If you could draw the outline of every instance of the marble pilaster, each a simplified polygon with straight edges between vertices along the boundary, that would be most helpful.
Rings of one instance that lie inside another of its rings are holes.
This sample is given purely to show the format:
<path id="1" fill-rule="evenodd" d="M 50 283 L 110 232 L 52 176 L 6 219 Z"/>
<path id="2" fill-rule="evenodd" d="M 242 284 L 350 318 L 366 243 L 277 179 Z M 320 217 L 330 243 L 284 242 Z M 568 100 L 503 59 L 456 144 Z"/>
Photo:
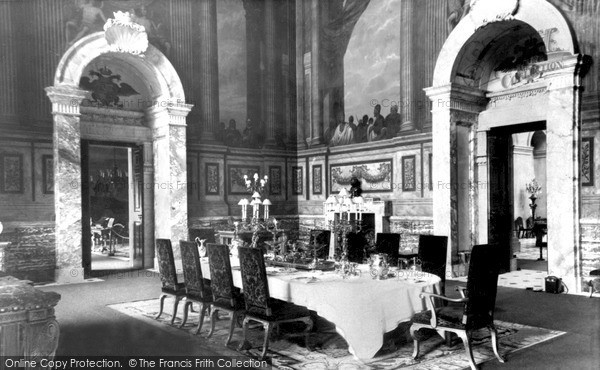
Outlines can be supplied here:
<path id="1" fill-rule="evenodd" d="M 154 262 L 154 245 L 155 215 L 153 203 L 154 203 L 154 186 L 148 186 L 154 183 L 153 147 L 152 142 L 144 142 L 143 147 L 143 182 L 144 186 L 143 197 L 143 213 L 142 213 L 144 229 L 144 266 L 152 266 Z"/>
<path id="2" fill-rule="evenodd" d="M 320 28 L 321 24 L 320 15 L 320 5 L 318 0 L 311 0 L 311 37 L 311 76 L 310 80 L 311 84 L 311 102 L 310 100 L 312 114 L 311 119 L 311 140 L 310 145 L 312 146 L 321 144 L 323 136 L 323 128 L 320 83 Z"/>
<path id="3" fill-rule="evenodd" d="M 200 0 L 198 3 L 198 14 L 200 46 L 199 61 L 200 70 L 199 73 L 199 81 L 201 93 L 198 98 L 199 102 L 201 126 L 202 129 L 201 136 L 202 141 L 210 141 L 214 140 L 219 121 L 219 92 L 218 69 L 217 17 L 216 6 L 216 0 Z"/>
<path id="4" fill-rule="evenodd" d="M 187 172 L 186 149 L 186 127 L 185 118 L 191 109 L 191 105 L 174 104 L 164 108 L 151 108 L 146 112 L 149 124 L 153 131 L 154 178 L 152 183 L 154 192 L 154 238 L 166 238 L 172 240 L 174 256 L 178 257 L 180 253 L 179 248 L 179 240 L 187 240 L 187 205 Z"/>
<path id="5" fill-rule="evenodd" d="M 274 146 L 275 142 L 276 110 L 276 92 L 275 85 L 276 81 L 275 60 L 275 19 L 274 0 L 266 0 L 265 5 L 264 14 L 266 59 L 265 90 L 265 129 L 265 144 L 269 146 Z"/>
<path id="6" fill-rule="evenodd" d="M 304 20 L 304 9 L 303 0 L 295 0 L 295 25 L 296 29 L 295 33 L 296 41 L 296 56 L 295 60 L 296 66 L 296 94 L 297 108 L 296 112 L 297 116 L 296 125 L 296 147 L 301 148 L 306 148 L 305 122 L 306 122 L 304 102 L 304 91 L 305 87 L 304 80 L 304 67 L 303 63 L 304 47 L 304 34 L 303 30 Z"/>
<path id="7" fill-rule="evenodd" d="M 579 157 L 578 153 L 579 133 L 578 129 L 580 96 L 579 78 L 575 72 L 579 66 L 572 65 L 554 76 L 550 76 L 548 98 L 549 102 L 546 125 L 547 151 L 547 172 L 546 177 L 547 203 L 553 205 L 547 209 L 548 231 L 548 274 L 561 277 L 571 292 L 581 291 L 581 250 L 572 246 L 580 246 L 579 213 Z"/>
<path id="8" fill-rule="evenodd" d="M 56 267 L 55 280 L 59 282 L 82 281 L 84 277 L 84 272 L 82 264 L 82 219 L 81 163 L 80 104 L 86 93 L 73 86 L 46 87 L 47 94 L 52 103 L 52 111 L 54 122 L 53 152 L 54 160 L 54 187 L 56 235 Z"/>
<path id="9" fill-rule="evenodd" d="M 258 2 L 253 0 L 243 0 L 246 22 L 246 42 L 247 86 L 247 116 L 254 124 L 258 128 L 262 121 L 261 112 L 261 95 L 256 92 L 261 91 L 262 87 L 261 74 L 261 48 L 262 18 L 261 18 L 263 6 L 262 2 Z M 263 129 L 261 125 L 259 129 Z"/>
<path id="10" fill-rule="evenodd" d="M 452 274 L 452 261 L 458 256 L 459 248 L 459 237 L 470 238 L 472 231 L 478 227 L 472 223 L 478 221 L 478 214 L 472 205 L 479 196 L 475 182 L 482 179 L 474 177 L 479 174 L 474 170 L 459 170 L 459 161 L 462 166 L 471 162 L 471 157 L 464 157 L 468 150 L 462 150 L 463 155 L 459 158 L 457 125 L 470 126 L 476 125 L 478 112 L 484 109 L 477 103 L 481 101 L 481 92 L 455 86 L 449 85 L 443 87 L 426 89 L 426 91 L 433 104 L 432 144 L 434 150 L 432 158 L 433 210 L 433 231 L 435 235 L 444 235 L 449 237 L 447 261 L 447 273 Z M 471 143 L 475 138 L 473 133 L 467 137 L 461 138 L 461 142 Z M 466 187 L 473 190 L 458 192 Z M 466 245 L 461 245 L 461 250 L 468 249 Z M 464 203 L 459 208 L 459 201 Z M 474 241 L 478 235 L 474 233 Z M 465 215 L 458 212 L 469 213 Z"/>
<path id="11" fill-rule="evenodd" d="M 414 19 L 413 0 L 405 0 L 401 2 L 401 48 L 402 52 L 400 78 L 400 96 L 404 104 L 401 104 L 401 115 L 402 123 L 400 127 L 400 131 L 408 131 L 414 129 L 414 105 L 412 100 L 417 96 L 413 92 L 413 75 L 412 71 L 413 65 L 412 57 L 413 51 L 413 25 Z"/>

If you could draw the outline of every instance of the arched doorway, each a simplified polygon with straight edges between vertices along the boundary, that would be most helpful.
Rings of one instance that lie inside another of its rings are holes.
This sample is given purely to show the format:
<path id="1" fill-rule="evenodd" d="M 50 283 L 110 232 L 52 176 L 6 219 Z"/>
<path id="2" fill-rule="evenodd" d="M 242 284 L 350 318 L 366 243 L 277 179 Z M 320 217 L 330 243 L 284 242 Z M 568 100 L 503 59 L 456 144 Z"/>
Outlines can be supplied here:
<path id="1" fill-rule="evenodd" d="M 151 267 L 154 261 L 154 238 L 169 238 L 175 242 L 174 251 L 178 250 L 178 240 L 187 238 L 186 137 L 186 117 L 192 107 L 186 103 L 182 84 L 173 66 L 159 50 L 149 44 L 142 55 L 137 48 L 140 38 L 133 44 L 109 45 L 103 31 L 84 37 L 69 48 L 60 61 L 56 72 L 53 86 L 46 88 L 47 94 L 52 102 L 52 112 L 54 119 L 54 166 L 55 192 L 56 254 L 57 255 L 55 281 L 81 281 L 89 270 L 83 246 L 83 225 L 89 218 L 82 215 L 82 186 L 88 179 L 82 179 L 82 140 L 128 142 L 138 145 L 141 151 L 143 180 L 140 192 L 143 209 L 139 222 L 144 226 L 139 238 L 143 240 L 143 267 Z M 81 79 L 92 63 L 99 61 L 112 63 L 127 71 L 145 83 L 144 89 L 147 93 L 139 104 L 145 106 L 138 112 L 124 113 L 105 106 L 83 108 L 82 102 L 91 95 L 80 87 Z M 136 36 L 145 37 L 145 33 Z"/>
<path id="2" fill-rule="evenodd" d="M 440 53 L 434 73 L 433 87 L 426 90 L 432 102 L 433 126 L 433 216 L 435 233 L 450 236 L 448 267 L 459 263 L 459 253 L 477 244 L 492 242 L 501 244 L 504 249 L 503 266 L 508 269 L 511 256 L 510 240 L 513 228 L 512 197 L 514 191 L 509 181 L 513 169 L 508 160 L 513 133 L 546 129 L 547 145 L 547 203 L 553 205 L 547 209 L 548 243 L 548 274 L 562 277 L 571 292 L 580 291 L 579 277 L 581 268 L 579 232 L 578 133 L 581 88 L 580 83 L 585 65 L 583 56 L 578 54 L 573 35 L 565 19 L 553 5 L 543 0 L 497 2 L 480 0 L 474 4 L 470 12 L 451 33 Z"/>

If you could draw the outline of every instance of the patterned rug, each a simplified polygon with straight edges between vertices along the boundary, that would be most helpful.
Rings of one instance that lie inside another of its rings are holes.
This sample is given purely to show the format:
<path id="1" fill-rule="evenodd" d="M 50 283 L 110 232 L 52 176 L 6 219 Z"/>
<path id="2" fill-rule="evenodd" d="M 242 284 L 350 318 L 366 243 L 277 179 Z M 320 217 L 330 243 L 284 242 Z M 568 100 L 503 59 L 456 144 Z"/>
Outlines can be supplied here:
<path id="1" fill-rule="evenodd" d="M 304 347 L 304 338 L 285 336 L 285 331 L 294 328 L 282 328 L 280 335 L 271 338 L 267 356 L 272 360 L 273 368 L 280 369 L 378 369 L 468 369 L 469 365 L 462 342 L 456 339 L 449 348 L 439 335 L 432 335 L 421 342 L 421 357 L 417 360 L 412 359 L 413 344 L 408 333 L 408 324 L 403 324 L 396 330 L 384 336 L 384 346 L 373 359 L 363 363 L 355 359 L 348 351 L 346 341 L 336 333 L 333 325 L 317 317 L 316 331 L 311 334 L 309 345 L 311 350 Z M 254 347 L 248 351 L 238 352 L 236 349 L 241 339 L 241 329 L 236 329 L 230 347 L 224 346 L 228 330 L 228 318 L 221 318 L 215 324 L 216 330 L 211 338 L 205 338 L 211 326 L 207 318 L 200 334 L 195 336 L 192 331 L 197 325 L 198 313 L 191 313 L 185 326 L 179 330 L 182 307 L 181 303 L 174 325 L 170 325 L 171 316 L 169 310 L 172 306 L 173 301 L 166 298 L 165 303 L 166 312 L 157 320 L 153 319 L 158 313 L 159 303 L 157 299 L 116 304 L 109 307 L 129 316 L 142 320 L 170 332 L 176 332 L 198 341 L 200 347 L 207 348 L 224 356 L 238 356 L 243 355 L 257 359 L 260 353 L 263 335 L 262 326 L 251 327 L 247 338 Z M 496 321 L 499 334 L 499 351 L 510 363 L 510 353 L 562 335 L 564 332 L 550 330 L 500 321 Z M 474 334 L 472 344 L 475 361 L 479 364 L 488 360 L 497 361 L 492 350 L 489 332 L 485 329 Z"/>

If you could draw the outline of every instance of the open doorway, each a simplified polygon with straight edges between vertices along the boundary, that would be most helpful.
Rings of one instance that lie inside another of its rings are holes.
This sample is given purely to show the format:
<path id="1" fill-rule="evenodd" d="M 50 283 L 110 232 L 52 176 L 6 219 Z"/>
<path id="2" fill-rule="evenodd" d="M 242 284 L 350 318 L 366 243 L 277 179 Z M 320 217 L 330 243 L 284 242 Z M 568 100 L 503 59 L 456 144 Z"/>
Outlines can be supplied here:
<path id="1" fill-rule="evenodd" d="M 547 242 L 548 226 L 546 208 L 546 152 L 545 121 L 490 129 L 488 136 L 488 144 L 490 191 L 490 215 L 488 228 L 489 240 L 506 248 L 502 261 L 503 270 L 507 271 L 517 269 L 547 272 Z"/>
<path id="2" fill-rule="evenodd" d="M 83 254 L 84 266 L 87 275 L 101 271 L 124 270 L 141 268 L 143 264 L 143 255 L 141 222 L 142 218 L 141 189 L 140 149 L 133 145 L 92 142 L 84 141 L 82 147 L 82 219 L 88 221 L 83 223 Z"/>
<path id="3" fill-rule="evenodd" d="M 532 131 L 513 134 L 513 173 L 515 236 L 518 240 L 520 246 L 516 251 L 517 265 L 519 269 L 548 272 L 547 255 L 547 213 L 546 150 L 547 146 L 545 130 Z"/>

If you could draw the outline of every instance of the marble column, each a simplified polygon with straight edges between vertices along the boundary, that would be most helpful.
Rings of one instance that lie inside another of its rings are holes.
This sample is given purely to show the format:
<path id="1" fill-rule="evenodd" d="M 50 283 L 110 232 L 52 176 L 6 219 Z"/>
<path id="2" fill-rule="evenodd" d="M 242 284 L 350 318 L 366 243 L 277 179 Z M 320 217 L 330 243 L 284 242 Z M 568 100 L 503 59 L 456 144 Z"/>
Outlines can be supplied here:
<path id="1" fill-rule="evenodd" d="M 579 163 L 579 128 L 581 96 L 580 78 L 577 74 L 581 67 L 578 59 L 568 61 L 564 61 L 565 69 L 547 74 L 550 81 L 548 85 L 548 108 L 546 124 L 547 150 L 547 171 L 546 176 L 547 204 L 553 205 L 547 209 L 548 231 L 548 274 L 561 277 L 568 288 L 570 292 L 581 292 L 581 265 L 579 220 L 580 216 Z"/>
<path id="2" fill-rule="evenodd" d="M 304 42 L 304 0 L 295 0 L 295 23 L 296 31 L 295 35 L 296 41 L 296 56 L 295 60 L 296 64 L 296 93 L 297 108 L 296 112 L 297 116 L 296 127 L 296 148 L 306 148 L 306 144 L 305 123 L 309 117 L 305 117 L 305 109 L 304 104 L 309 102 L 305 102 L 304 97 L 305 93 L 303 56 L 305 47 Z"/>
<path id="3" fill-rule="evenodd" d="M 153 107 L 146 111 L 148 122 L 153 131 L 154 178 L 152 183 L 154 192 L 154 238 L 165 238 L 172 240 L 174 256 L 180 257 L 179 240 L 187 240 L 188 235 L 187 188 L 186 134 L 186 117 L 193 106 L 175 103 L 166 107 Z"/>
<path id="4" fill-rule="evenodd" d="M 84 280 L 84 269 L 82 265 L 82 220 L 81 157 L 80 105 L 86 93 L 74 86 L 54 86 L 46 88 L 46 92 L 52 104 L 53 126 L 54 187 L 55 229 L 56 261 L 55 282 L 79 282 Z"/>
<path id="5" fill-rule="evenodd" d="M 198 14 L 200 46 L 199 61 L 200 70 L 199 74 L 200 94 L 199 98 L 201 126 L 202 128 L 201 137 L 201 141 L 211 141 L 215 139 L 215 133 L 218 127 L 219 119 L 219 92 L 218 69 L 217 17 L 216 6 L 216 0 L 200 0 L 198 3 Z"/>
<path id="6" fill-rule="evenodd" d="M 413 25 L 414 19 L 413 0 L 403 0 L 400 7 L 401 13 L 401 67 L 400 80 L 401 112 L 402 123 L 400 127 L 400 131 L 408 131 L 414 129 L 414 105 L 416 97 L 413 87 L 413 49 Z"/>
<path id="7" fill-rule="evenodd" d="M 320 5 L 318 0 L 311 0 L 311 81 L 311 101 L 310 103 L 312 108 L 311 125 L 311 146 L 322 144 L 323 134 L 322 109 L 321 102 L 320 79 L 319 77 L 320 73 L 320 29 L 321 24 L 320 17 Z"/>
<path id="8" fill-rule="evenodd" d="M 277 123 L 276 120 L 276 111 L 277 107 L 276 100 L 276 93 L 275 46 L 275 19 L 274 0 L 265 0 L 265 7 L 264 14 L 266 59 L 265 90 L 265 134 L 265 144 L 268 146 L 275 146 L 275 132 Z"/>

